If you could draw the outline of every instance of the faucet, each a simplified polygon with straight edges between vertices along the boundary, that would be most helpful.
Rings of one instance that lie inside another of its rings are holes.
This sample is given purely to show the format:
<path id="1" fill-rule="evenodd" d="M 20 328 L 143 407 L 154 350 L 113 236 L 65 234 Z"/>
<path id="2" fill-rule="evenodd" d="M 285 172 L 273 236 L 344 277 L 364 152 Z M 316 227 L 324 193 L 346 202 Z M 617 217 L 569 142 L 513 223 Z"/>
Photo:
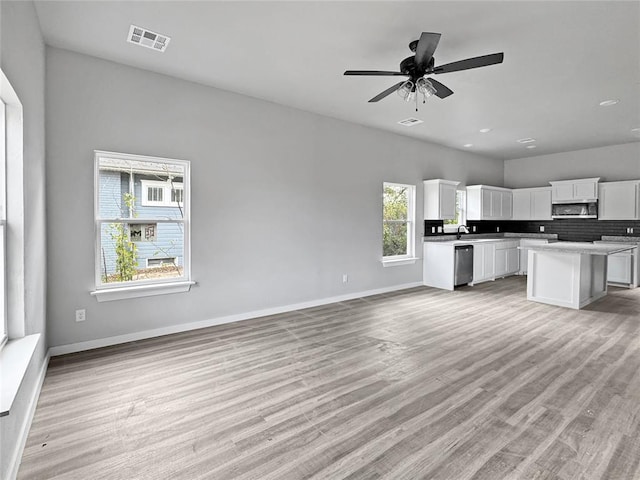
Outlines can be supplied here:
<path id="1" fill-rule="evenodd" d="M 467 226 L 465 225 L 459 225 L 458 229 L 457 230 L 457 237 L 458 241 L 461 237 L 461 233 L 460 230 L 461 228 L 465 231 L 463 232 L 469 234 L 469 230 Z"/>

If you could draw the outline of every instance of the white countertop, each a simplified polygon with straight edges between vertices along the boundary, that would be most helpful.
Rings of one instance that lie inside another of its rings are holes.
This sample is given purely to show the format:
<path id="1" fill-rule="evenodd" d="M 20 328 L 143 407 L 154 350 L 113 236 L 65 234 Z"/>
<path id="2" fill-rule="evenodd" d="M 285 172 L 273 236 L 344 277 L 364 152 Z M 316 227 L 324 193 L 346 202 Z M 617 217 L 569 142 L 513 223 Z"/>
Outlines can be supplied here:
<path id="1" fill-rule="evenodd" d="M 546 244 L 529 246 L 529 250 L 538 251 L 561 252 L 559 253 L 578 254 L 603 255 L 608 255 L 637 248 L 635 244 L 627 244 L 621 243 L 617 245 L 607 244 L 597 244 L 582 242 L 558 242 Z"/>

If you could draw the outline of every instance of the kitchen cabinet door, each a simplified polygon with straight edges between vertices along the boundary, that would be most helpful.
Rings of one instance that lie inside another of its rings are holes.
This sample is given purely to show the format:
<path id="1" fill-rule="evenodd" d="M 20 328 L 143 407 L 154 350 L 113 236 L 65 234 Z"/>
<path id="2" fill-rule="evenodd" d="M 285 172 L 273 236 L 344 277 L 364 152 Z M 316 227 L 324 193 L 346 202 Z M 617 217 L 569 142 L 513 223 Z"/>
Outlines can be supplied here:
<path id="1" fill-rule="evenodd" d="M 481 205 L 481 211 L 482 219 L 492 219 L 493 215 L 494 209 L 492 205 L 492 190 L 482 189 L 481 194 L 482 198 Z"/>
<path id="2" fill-rule="evenodd" d="M 519 263 L 520 257 L 518 248 L 510 248 L 506 250 L 507 254 L 507 258 L 506 263 L 507 264 L 506 269 L 507 274 L 516 274 L 519 270 Z"/>
<path id="3" fill-rule="evenodd" d="M 495 275 L 495 248 L 493 244 L 473 244 L 474 253 L 473 280 L 474 284 L 489 280 L 493 280 Z"/>
<path id="4" fill-rule="evenodd" d="M 640 182 L 624 182 L 608 182 L 599 184 L 599 219 L 604 220 L 635 220 L 640 219 Z"/>
<path id="5" fill-rule="evenodd" d="M 424 181 L 424 220 L 450 220 L 455 218 L 456 212 L 456 195 L 458 182 L 439 179 L 429 180 Z"/>
<path id="6" fill-rule="evenodd" d="M 514 220 L 531 220 L 531 208 L 532 204 L 531 199 L 531 192 L 528 190 L 517 189 L 512 192 L 513 207 L 512 218 Z"/>
<path id="7" fill-rule="evenodd" d="M 567 201 L 571 201 L 575 199 L 574 194 L 574 184 L 568 182 L 564 183 L 553 184 L 553 200 L 557 202 Z"/>
<path id="8" fill-rule="evenodd" d="M 598 199 L 598 187 L 599 177 L 597 178 L 592 178 L 575 180 L 555 181 L 550 182 L 552 186 L 552 201 L 558 203 L 576 201 L 592 201 Z"/>
<path id="9" fill-rule="evenodd" d="M 622 252 L 617 254 L 609 255 L 607 259 L 608 263 L 607 268 L 607 281 L 613 283 L 625 284 L 626 285 L 630 284 L 632 280 L 632 259 L 633 257 L 626 252 Z"/>
<path id="10" fill-rule="evenodd" d="M 490 193 L 491 200 L 490 219 L 498 219 L 502 218 L 502 193 L 504 192 L 491 190 Z"/>
<path id="11" fill-rule="evenodd" d="M 494 272 L 496 277 L 498 277 L 506 275 L 508 271 L 507 264 L 508 250 L 510 249 L 504 248 L 496 248 L 495 253 L 495 270 Z"/>
<path id="12" fill-rule="evenodd" d="M 507 192 L 501 191 L 501 206 L 500 219 L 508 220 L 512 219 L 512 207 L 513 203 L 512 192 Z"/>
<path id="13" fill-rule="evenodd" d="M 552 201 L 550 188 L 542 188 L 531 191 L 531 211 L 530 220 L 552 220 L 551 211 Z"/>
<path id="14" fill-rule="evenodd" d="M 587 199 L 598 199 L 598 184 L 595 182 L 576 182 L 574 185 L 574 198 L 578 200 Z"/>
<path id="15" fill-rule="evenodd" d="M 488 244 L 483 246 L 484 252 L 484 274 L 486 279 L 495 279 L 495 246 L 492 244 Z"/>

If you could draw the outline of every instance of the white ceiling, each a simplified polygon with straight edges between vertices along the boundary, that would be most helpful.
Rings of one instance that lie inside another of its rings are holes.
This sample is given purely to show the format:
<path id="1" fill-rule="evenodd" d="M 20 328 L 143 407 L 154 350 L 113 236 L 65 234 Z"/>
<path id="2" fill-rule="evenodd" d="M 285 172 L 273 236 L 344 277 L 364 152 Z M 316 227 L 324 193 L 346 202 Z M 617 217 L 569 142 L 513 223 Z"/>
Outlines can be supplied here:
<path id="1" fill-rule="evenodd" d="M 36 6 L 45 40 L 48 44 L 309 111 L 413 137 L 459 149 L 472 142 L 471 150 L 484 156 L 507 159 L 639 141 L 640 135 L 630 130 L 640 126 L 640 1 L 545 1 L 525 2 L 447 1 L 261 2 L 191 2 L 39 1 Z M 435 55 L 436 65 L 496 52 L 505 52 L 504 64 L 434 76 L 456 93 L 445 99 L 431 98 L 415 112 L 415 104 L 407 104 L 394 93 L 376 104 L 367 101 L 403 77 L 343 77 L 345 69 L 397 70 L 400 60 L 412 54 L 407 45 L 424 31 L 443 33 Z M 166 53 L 160 53 L 125 42 L 131 23 L 172 37 Z M 535 137 L 537 148 L 529 150 L 515 140 L 527 137 Z M 425 122 L 409 128 L 396 124 L 409 116 Z M 618 105 L 600 108 L 599 101 L 618 98 Z M 487 127 L 493 130 L 485 135 L 478 130 Z"/>

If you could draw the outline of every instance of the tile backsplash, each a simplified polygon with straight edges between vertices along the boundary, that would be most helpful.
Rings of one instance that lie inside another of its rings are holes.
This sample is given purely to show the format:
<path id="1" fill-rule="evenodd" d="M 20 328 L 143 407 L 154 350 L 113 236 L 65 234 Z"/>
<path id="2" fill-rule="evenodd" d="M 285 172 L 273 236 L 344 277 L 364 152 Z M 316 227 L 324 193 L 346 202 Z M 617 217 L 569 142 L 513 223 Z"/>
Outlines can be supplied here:
<path id="1" fill-rule="evenodd" d="M 551 234 L 557 234 L 559 240 L 572 241 L 584 241 L 588 242 L 601 239 L 601 235 L 633 235 L 640 236 L 640 221 L 614 221 L 591 219 L 560 219 L 548 221 L 468 221 L 468 227 L 475 225 L 478 233 L 487 233 L 496 232 L 499 227 L 499 232 L 528 233 L 540 233 L 540 226 L 544 226 L 544 233 Z M 626 233 L 629 227 L 633 228 L 633 234 Z"/>
<path id="2" fill-rule="evenodd" d="M 593 219 L 559 219 L 548 221 L 468 221 L 467 226 L 471 229 L 475 226 L 475 233 L 494 233 L 498 231 L 502 233 L 506 232 L 519 233 L 540 233 L 540 226 L 544 226 L 544 234 L 557 234 L 559 240 L 572 241 L 591 241 L 600 240 L 602 235 L 635 236 L 640 236 L 640 221 L 608 221 Z M 425 236 L 433 236 L 432 228 L 442 226 L 442 221 L 425 221 Z M 633 233 L 627 233 L 627 228 L 633 228 Z"/>

